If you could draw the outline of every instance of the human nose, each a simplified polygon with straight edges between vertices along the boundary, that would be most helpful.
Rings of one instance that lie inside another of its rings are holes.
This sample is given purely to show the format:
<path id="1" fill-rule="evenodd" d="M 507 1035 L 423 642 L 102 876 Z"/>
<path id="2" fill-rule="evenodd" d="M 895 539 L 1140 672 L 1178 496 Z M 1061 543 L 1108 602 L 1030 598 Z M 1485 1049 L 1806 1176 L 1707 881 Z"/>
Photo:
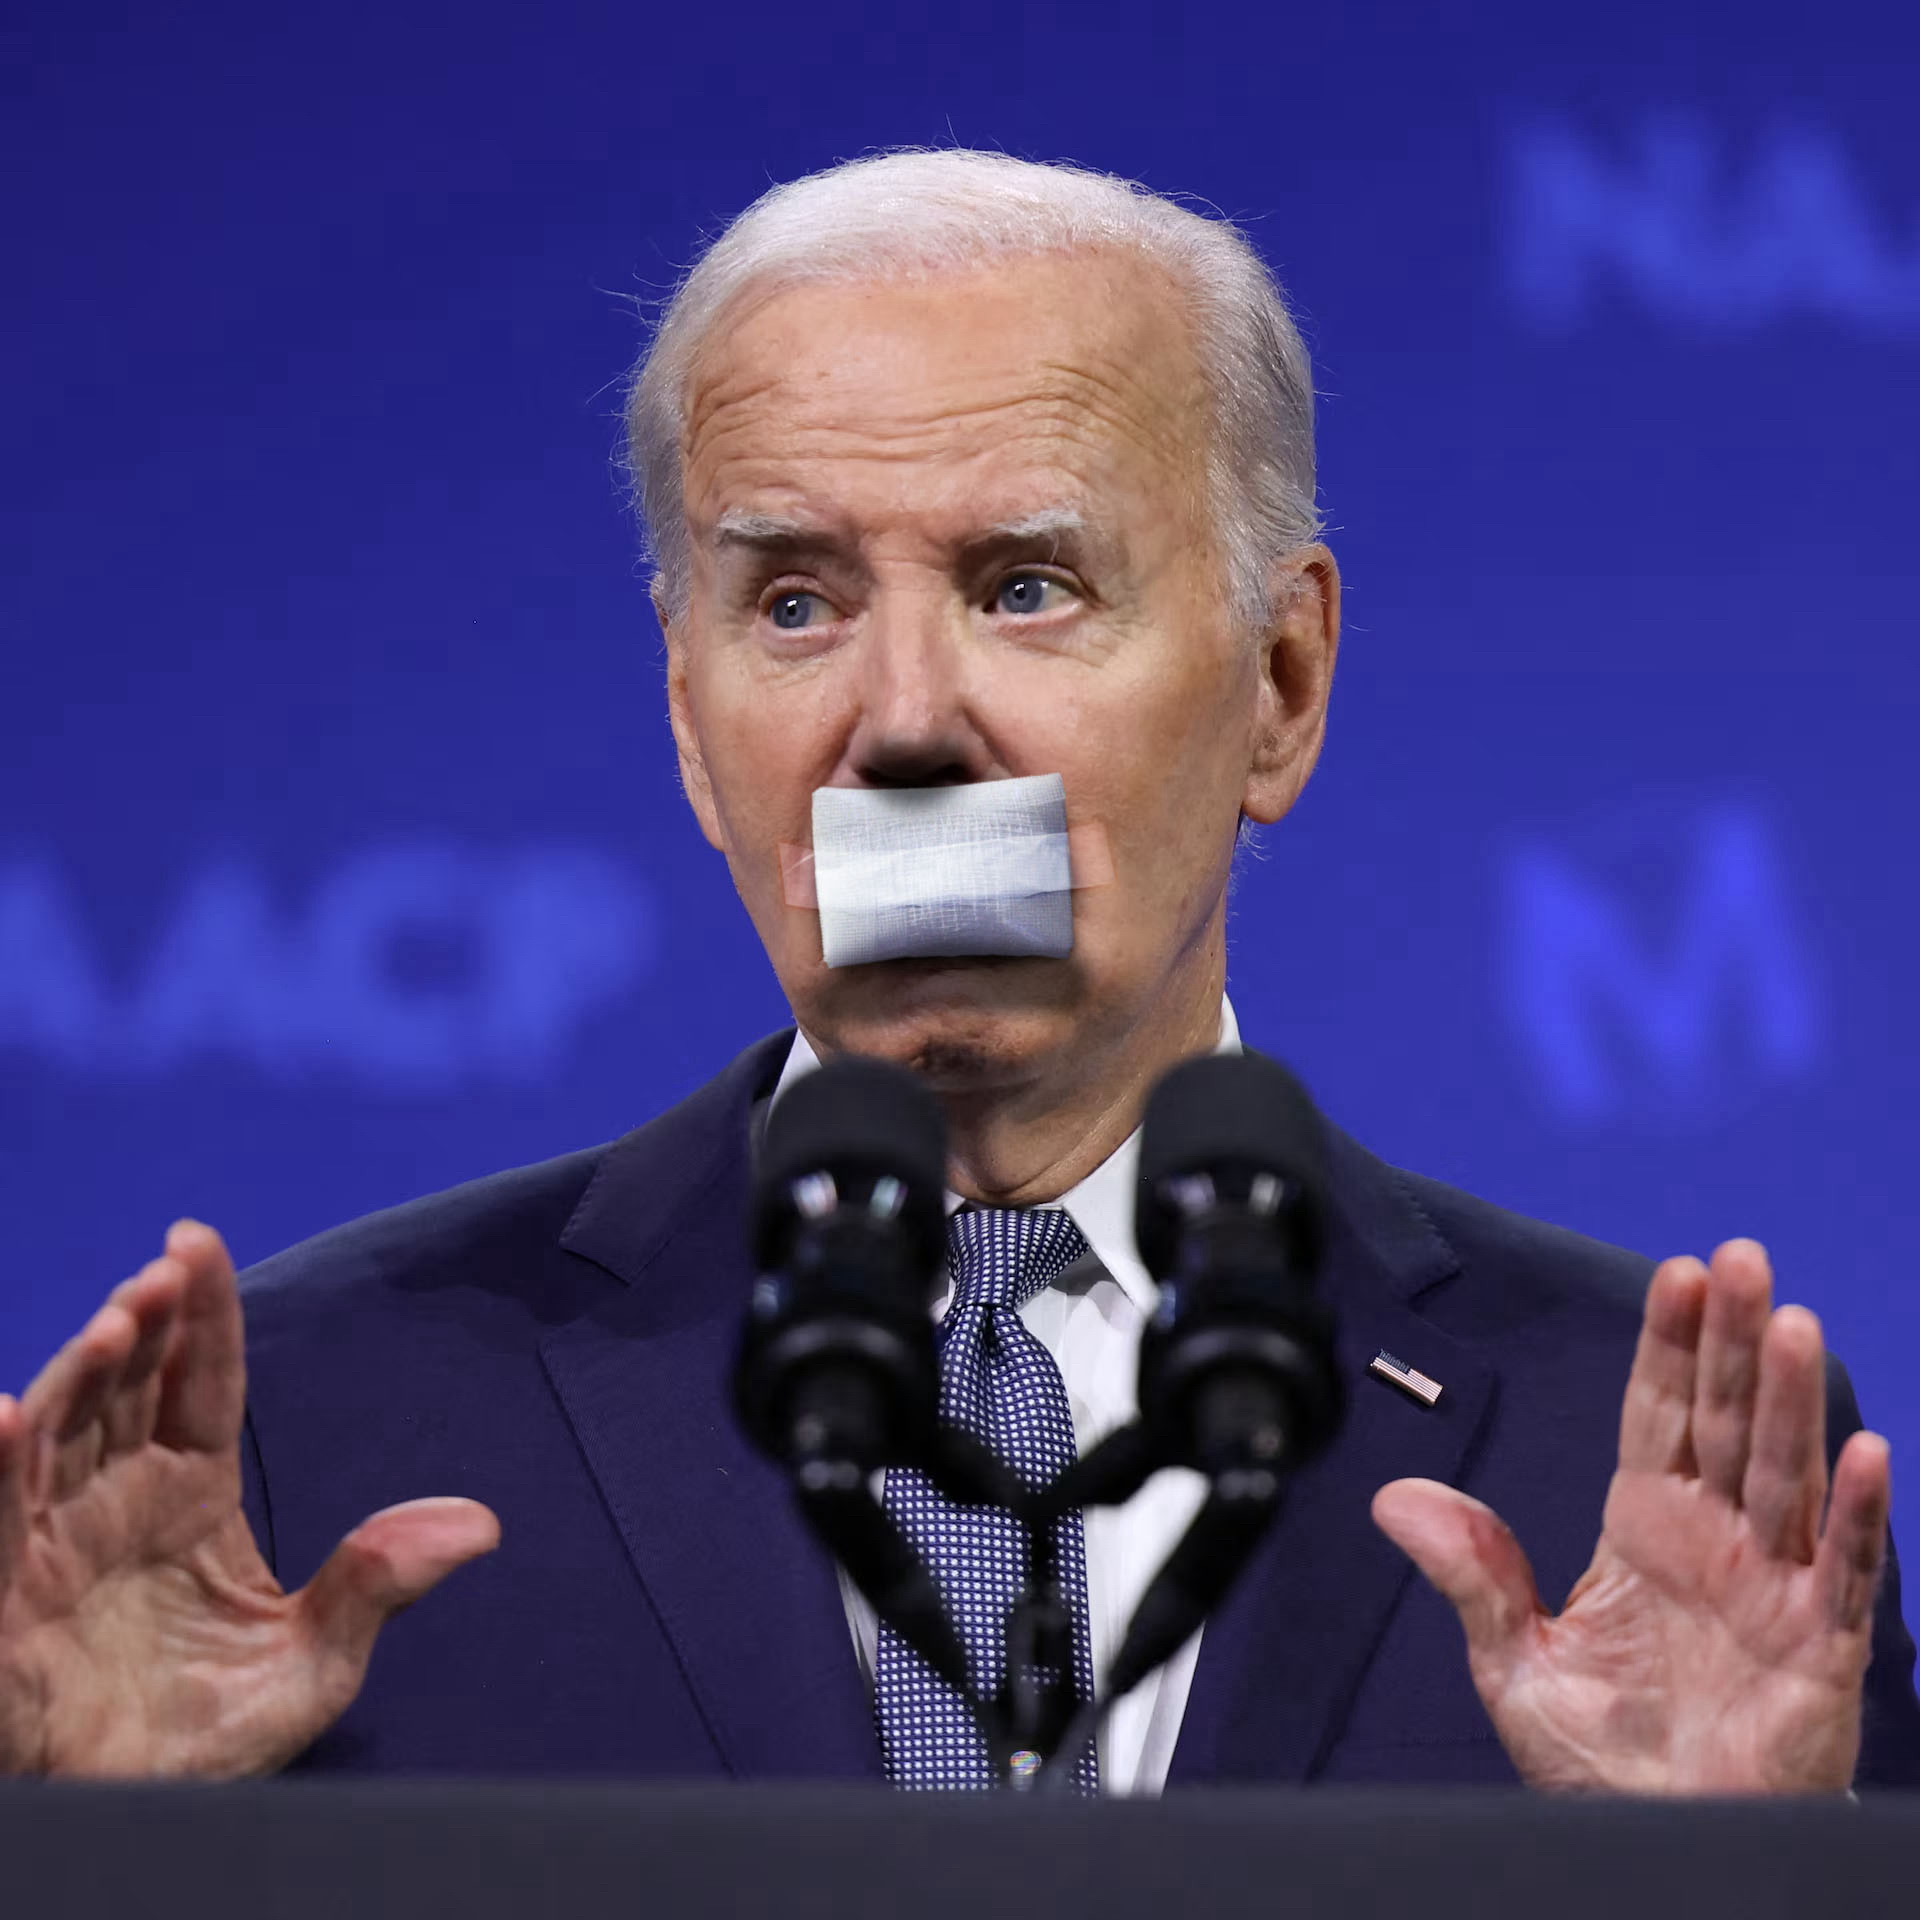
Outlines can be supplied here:
<path id="1" fill-rule="evenodd" d="M 847 769 L 858 783 L 879 786 L 917 786 L 967 783 L 989 777 L 992 757 L 970 715 L 966 689 L 966 611 L 935 591 L 915 590 L 875 595 L 862 641 L 861 708 L 846 756 Z"/>

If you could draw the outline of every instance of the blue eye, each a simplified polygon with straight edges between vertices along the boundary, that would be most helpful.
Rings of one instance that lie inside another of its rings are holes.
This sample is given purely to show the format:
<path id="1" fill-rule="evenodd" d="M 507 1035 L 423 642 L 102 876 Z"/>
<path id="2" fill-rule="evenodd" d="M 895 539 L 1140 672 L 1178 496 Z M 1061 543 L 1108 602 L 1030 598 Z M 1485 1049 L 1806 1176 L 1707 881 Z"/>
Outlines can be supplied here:
<path id="1" fill-rule="evenodd" d="M 779 596 L 773 601 L 769 610 L 769 617 L 774 627 L 787 631 L 801 630 L 818 623 L 827 613 L 826 605 L 819 595 L 808 592 L 790 592 Z"/>
<path id="2" fill-rule="evenodd" d="M 999 613 L 1015 615 L 1031 615 L 1054 610 L 1058 605 L 1054 596 L 1069 591 L 1062 582 L 1037 572 L 1020 572 L 1008 576 L 995 591 L 992 610 Z"/>

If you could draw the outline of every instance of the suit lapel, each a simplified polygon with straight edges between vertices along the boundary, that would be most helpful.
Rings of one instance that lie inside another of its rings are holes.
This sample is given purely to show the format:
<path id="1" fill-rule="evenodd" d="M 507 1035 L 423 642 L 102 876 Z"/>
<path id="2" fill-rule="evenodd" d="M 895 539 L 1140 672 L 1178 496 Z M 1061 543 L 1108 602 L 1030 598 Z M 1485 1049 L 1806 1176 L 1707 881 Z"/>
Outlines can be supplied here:
<path id="1" fill-rule="evenodd" d="M 1383 1483 L 1406 1476 L 1453 1482 L 1469 1467 L 1494 1396 L 1495 1376 L 1481 1361 L 1414 1311 L 1413 1299 L 1456 1273 L 1458 1261 L 1384 1167 L 1343 1137 L 1334 1137 L 1332 1161 L 1334 1208 L 1321 1289 L 1339 1316 L 1339 1354 L 1350 1397 L 1344 1429 L 1327 1453 L 1296 1477 L 1271 1536 L 1225 1606 L 1204 1631 L 1191 1693 L 1170 1773 L 1169 1786 L 1220 1780 L 1308 1780 L 1323 1763 L 1412 1568 L 1371 1522 L 1370 1499 Z M 1365 1372 L 1382 1348 L 1444 1386 L 1439 1402 L 1429 1409 Z"/>
<path id="2" fill-rule="evenodd" d="M 680 1661 L 724 1767 L 738 1776 L 879 1774 L 878 1750 L 834 1570 L 795 1514 L 782 1477 L 747 1446 L 733 1418 L 726 1391 L 739 1321 L 753 1279 L 745 1248 L 751 1103 L 768 1089 L 786 1053 L 785 1035 L 753 1049 L 683 1106 L 612 1148 L 562 1237 L 562 1245 L 625 1283 L 599 1309 L 551 1334 L 541 1348 L 549 1375 L 650 1601 Z"/>

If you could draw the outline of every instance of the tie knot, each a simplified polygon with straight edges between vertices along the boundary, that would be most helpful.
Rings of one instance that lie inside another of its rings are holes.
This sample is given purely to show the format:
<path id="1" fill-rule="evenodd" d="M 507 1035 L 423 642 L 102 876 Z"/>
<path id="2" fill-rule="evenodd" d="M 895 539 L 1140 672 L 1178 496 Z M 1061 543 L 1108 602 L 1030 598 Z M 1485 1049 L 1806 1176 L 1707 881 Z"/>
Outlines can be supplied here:
<path id="1" fill-rule="evenodd" d="M 949 1313 L 980 1306 L 1020 1307 L 1089 1251 L 1088 1243 L 1070 1216 L 1058 1208 L 1028 1209 L 966 1209 L 951 1217 L 948 1230 L 948 1262 L 952 1291 Z"/>

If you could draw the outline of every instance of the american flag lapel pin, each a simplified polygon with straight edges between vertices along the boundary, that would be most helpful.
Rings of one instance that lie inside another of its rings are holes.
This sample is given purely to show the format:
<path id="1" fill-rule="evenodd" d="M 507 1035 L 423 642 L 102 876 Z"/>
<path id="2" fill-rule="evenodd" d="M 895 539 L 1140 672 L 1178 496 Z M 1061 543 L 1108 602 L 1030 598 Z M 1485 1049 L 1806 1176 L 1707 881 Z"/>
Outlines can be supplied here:
<path id="1" fill-rule="evenodd" d="M 1436 1403 L 1443 1390 L 1441 1383 L 1411 1367 L 1382 1348 L 1367 1367 L 1369 1373 L 1397 1387 L 1429 1408 Z"/>

